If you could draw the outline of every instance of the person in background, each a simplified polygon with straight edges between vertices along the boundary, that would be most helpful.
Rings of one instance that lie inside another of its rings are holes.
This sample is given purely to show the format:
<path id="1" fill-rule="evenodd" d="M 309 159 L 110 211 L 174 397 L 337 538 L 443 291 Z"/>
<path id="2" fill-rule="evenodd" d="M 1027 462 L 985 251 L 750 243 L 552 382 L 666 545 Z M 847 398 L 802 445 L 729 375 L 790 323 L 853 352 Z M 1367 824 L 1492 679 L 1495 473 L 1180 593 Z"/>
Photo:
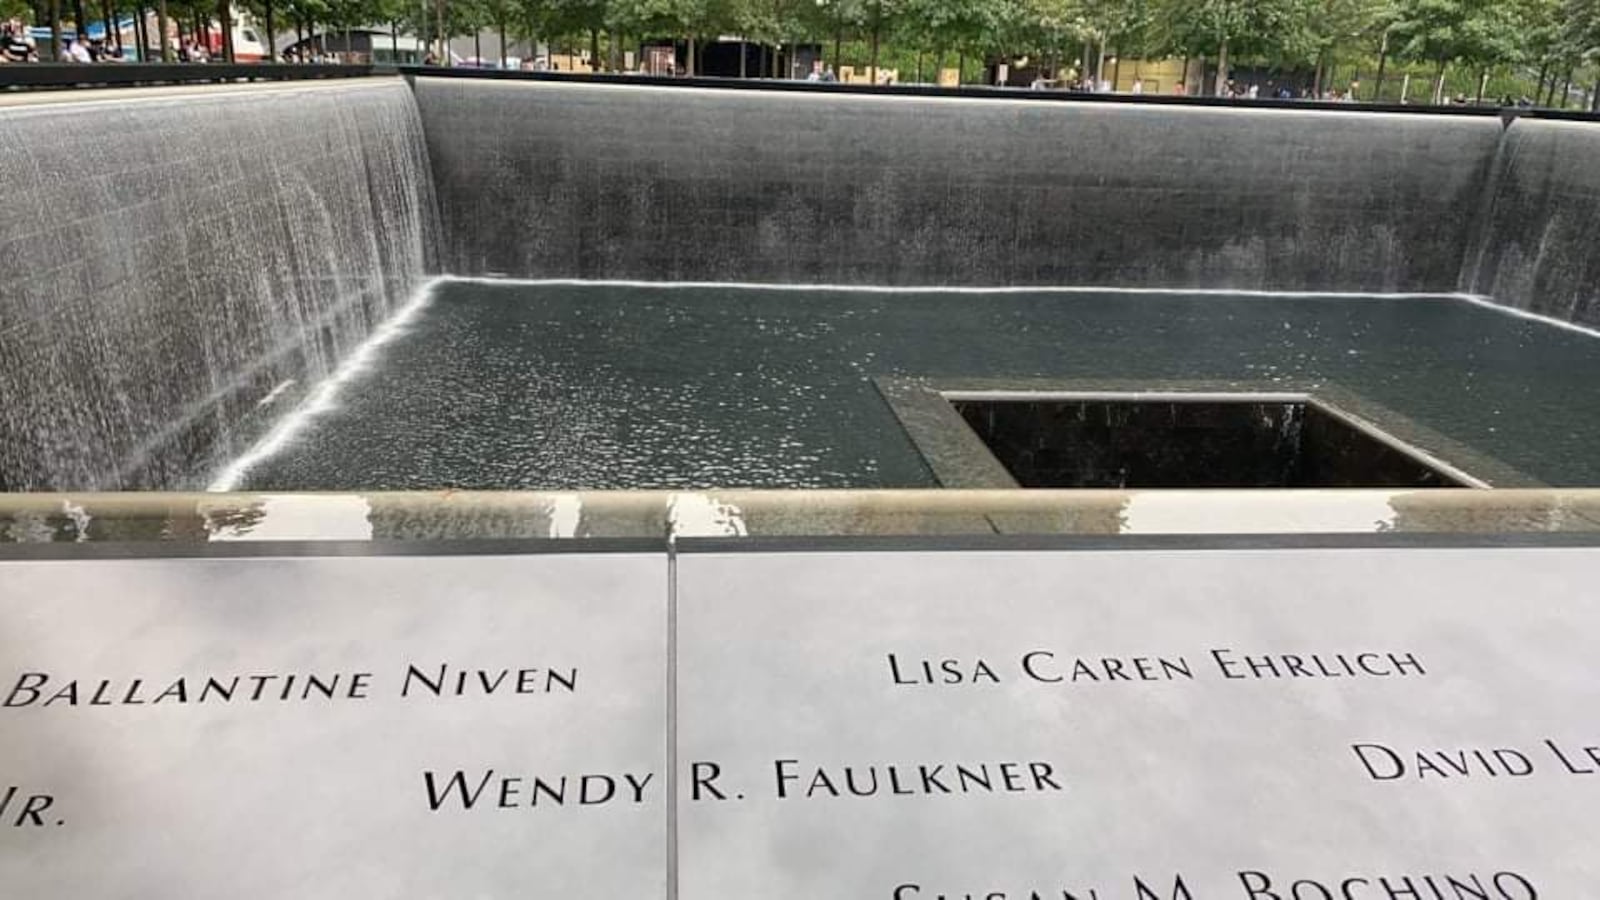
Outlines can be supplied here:
<path id="1" fill-rule="evenodd" d="M 1187 86 L 1185 81 L 1180 79 L 1173 84 L 1173 94 L 1177 96 L 1185 96 L 1187 93 Z"/>
<path id="2" fill-rule="evenodd" d="M 823 79 L 823 64 L 821 60 L 814 60 L 812 64 L 811 69 L 806 78 L 808 82 L 821 82 Z"/>
<path id="3" fill-rule="evenodd" d="M 821 80 L 828 83 L 837 82 L 838 78 L 830 62 L 824 64 Z"/>
<path id="4" fill-rule="evenodd" d="M 1259 85 L 1255 84 L 1251 84 L 1248 88 L 1247 95 L 1249 99 L 1258 99 L 1260 92 Z"/>
<path id="5" fill-rule="evenodd" d="M 37 56 L 34 48 L 27 38 L 26 27 L 17 19 L 11 19 L 0 26 L 0 62 L 30 62 L 37 61 Z"/>
<path id="6" fill-rule="evenodd" d="M 1131 92 L 1136 95 L 1142 95 L 1144 92 L 1144 83 L 1141 77 L 1136 77 L 1131 87 Z"/>
<path id="7" fill-rule="evenodd" d="M 67 61 L 78 63 L 90 63 L 94 61 L 84 41 L 79 34 L 66 35 L 68 43 L 64 55 Z"/>

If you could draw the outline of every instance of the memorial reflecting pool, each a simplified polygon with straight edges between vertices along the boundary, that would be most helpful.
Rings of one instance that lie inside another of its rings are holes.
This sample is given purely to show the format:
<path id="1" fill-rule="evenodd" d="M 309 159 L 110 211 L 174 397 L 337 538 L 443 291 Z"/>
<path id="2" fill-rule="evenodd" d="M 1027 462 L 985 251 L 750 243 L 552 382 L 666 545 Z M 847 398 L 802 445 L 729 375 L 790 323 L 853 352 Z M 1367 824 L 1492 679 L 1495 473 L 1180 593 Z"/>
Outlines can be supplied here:
<path id="1" fill-rule="evenodd" d="M 719 487 L 927 487 L 939 484 L 872 379 L 889 377 L 1033 384 L 1055 380 L 1136 386 L 1206 383 L 1244 390 L 1330 387 L 1372 402 L 1454 442 L 1553 486 L 1600 483 L 1600 387 L 1590 375 L 1600 364 L 1600 338 L 1452 298 L 1047 292 L 920 292 L 589 285 L 446 280 L 403 330 L 346 381 L 328 409 L 296 420 L 284 443 L 247 470 L 236 487 L 251 490 L 424 489 L 577 489 Z"/>

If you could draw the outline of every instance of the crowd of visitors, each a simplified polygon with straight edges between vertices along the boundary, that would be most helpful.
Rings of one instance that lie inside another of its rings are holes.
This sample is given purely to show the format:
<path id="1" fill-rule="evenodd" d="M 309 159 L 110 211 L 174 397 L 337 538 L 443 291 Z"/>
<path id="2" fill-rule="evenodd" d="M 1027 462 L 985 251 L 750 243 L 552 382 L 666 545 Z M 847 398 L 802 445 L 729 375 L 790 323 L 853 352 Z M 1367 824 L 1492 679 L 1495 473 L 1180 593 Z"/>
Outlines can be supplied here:
<path id="1" fill-rule="evenodd" d="M 58 62 L 75 63 L 113 63 L 136 60 L 135 47 L 121 47 L 103 38 L 89 38 L 74 31 L 63 29 Z M 21 19 L 13 18 L 0 23 L 0 63 L 20 63 L 45 61 L 49 55 L 48 40 L 39 41 Z M 203 42 L 189 37 L 184 37 L 175 41 L 171 49 L 174 59 L 180 62 L 205 63 L 214 61 L 217 57 Z M 280 56 L 281 61 L 287 63 L 336 63 L 342 61 L 337 54 L 310 47 L 301 50 L 287 49 Z M 148 56 L 155 58 L 159 53 L 152 48 Z"/>
<path id="2" fill-rule="evenodd" d="M 820 60 L 814 60 L 806 80 L 813 82 L 836 82 L 838 78 L 831 63 L 826 63 Z"/>
<path id="3" fill-rule="evenodd" d="M 1347 89 L 1332 87 L 1318 93 L 1310 88 L 1296 88 L 1287 84 L 1269 83 L 1265 86 L 1254 83 L 1245 84 L 1228 79 L 1218 96 L 1233 99 L 1259 99 L 1263 97 L 1282 100 L 1310 100 L 1317 99 L 1334 102 L 1353 102 L 1358 98 L 1359 82 L 1352 82 Z M 1116 89 L 1110 80 L 1086 77 L 1078 79 L 1069 79 L 1063 85 L 1037 78 L 1032 85 L 1034 89 L 1046 89 L 1058 86 L 1075 93 L 1115 93 Z M 1126 92 L 1135 95 L 1153 93 L 1142 78 L 1136 77 Z M 1171 86 L 1170 93 L 1176 97 L 1190 94 L 1187 84 L 1179 80 Z"/>
<path id="4" fill-rule="evenodd" d="M 120 62 L 129 57 L 123 48 L 104 38 L 90 38 L 75 32 L 63 31 L 58 62 L 78 63 Z M 48 47 L 41 48 L 40 43 L 20 19 L 13 18 L 0 25 L 0 63 L 39 62 L 48 55 Z"/>

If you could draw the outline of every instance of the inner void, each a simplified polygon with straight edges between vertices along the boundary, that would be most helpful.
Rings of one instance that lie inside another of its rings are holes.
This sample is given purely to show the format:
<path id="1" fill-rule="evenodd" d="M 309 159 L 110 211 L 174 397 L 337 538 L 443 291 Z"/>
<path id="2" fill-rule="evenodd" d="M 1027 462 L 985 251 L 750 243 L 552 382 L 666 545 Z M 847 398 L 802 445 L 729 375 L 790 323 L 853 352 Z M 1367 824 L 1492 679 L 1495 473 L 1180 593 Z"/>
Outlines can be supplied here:
<path id="1" fill-rule="evenodd" d="M 1306 396 L 1238 394 L 1158 397 L 1054 397 L 952 400 L 954 407 L 1021 487 L 1036 488 L 1413 488 L 1482 486 L 1395 438 Z"/>
<path id="2" fill-rule="evenodd" d="M 1329 385 L 1370 400 L 1461 446 L 1551 485 L 1600 484 L 1600 384 L 1586 375 L 1600 365 L 1600 342 L 1591 336 L 1452 298 L 1047 292 L 899 292 L 446 281 L 403 331 L 345 384 L 331 408 L 305 418 L 278 449 L 244 472 L 240 490 L 737 488 L 914 488 L 940 485 L 872 380 L 885 377 L 1008 382 L 1075 379 L 1143 384 L 1182 381 L 1306 391 Z"/>

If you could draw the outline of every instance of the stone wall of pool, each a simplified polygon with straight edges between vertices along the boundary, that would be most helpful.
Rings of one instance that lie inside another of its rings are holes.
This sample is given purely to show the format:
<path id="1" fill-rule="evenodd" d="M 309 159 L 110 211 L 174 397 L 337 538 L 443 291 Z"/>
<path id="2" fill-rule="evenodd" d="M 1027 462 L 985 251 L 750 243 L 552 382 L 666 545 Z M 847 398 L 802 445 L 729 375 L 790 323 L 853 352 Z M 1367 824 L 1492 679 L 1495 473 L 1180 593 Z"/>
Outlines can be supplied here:
<path id="1" fill-rule="evenodd" d="M 893 96 L 833 90 L 722 90 L 715 87 L 416 75 L 337 84 L 61 94 L 45 102 L 0 104 L 0 183 L 12 212 L 0 220 L 0 244 L 17 264 L 0 302 L 0 491 L 193 487 L 202 470 L 241 451 L 435 276 L 971 287 L 1068 285 L 1267 292 L 1464 293 L 1580 325 L 1600 326 L 1600 272 L 1588 246 L 1600 220 L 1600 122 L 1390 111 L 1058 102 L 1017 95 Z"/>

